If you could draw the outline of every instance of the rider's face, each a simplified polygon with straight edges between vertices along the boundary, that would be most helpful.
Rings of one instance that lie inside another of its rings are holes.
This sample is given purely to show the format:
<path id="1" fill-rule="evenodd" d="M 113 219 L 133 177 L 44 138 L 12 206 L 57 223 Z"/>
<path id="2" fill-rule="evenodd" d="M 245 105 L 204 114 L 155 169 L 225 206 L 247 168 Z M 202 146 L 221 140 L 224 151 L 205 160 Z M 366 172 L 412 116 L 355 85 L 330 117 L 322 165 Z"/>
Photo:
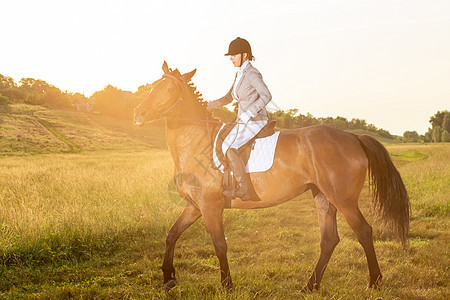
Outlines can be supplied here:
<path id="1" fill-rule="evenodd" d="M 241 54 L 235 54 L 237 55 L 232 55 L 231 54 L 230 59 L 235 67 L 240 67 L 241 60 L 240 59 Z M 245 53 L 243 55 L 242 63 L 246 61 L 249 54 Z"/>

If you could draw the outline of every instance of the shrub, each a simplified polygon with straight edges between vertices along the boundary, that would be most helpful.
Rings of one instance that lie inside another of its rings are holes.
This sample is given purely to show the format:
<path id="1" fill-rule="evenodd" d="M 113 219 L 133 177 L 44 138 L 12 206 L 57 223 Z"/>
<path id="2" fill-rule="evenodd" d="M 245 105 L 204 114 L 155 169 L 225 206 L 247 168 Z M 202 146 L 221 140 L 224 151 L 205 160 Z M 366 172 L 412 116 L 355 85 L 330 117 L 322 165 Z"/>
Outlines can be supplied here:
<path id="1" fill-rule="evenodd" d="M 4 97 L 1 93 L 0 95 L 0 105 L 7 105 L 9 101 L 9 100 L 5 95 Z"/>

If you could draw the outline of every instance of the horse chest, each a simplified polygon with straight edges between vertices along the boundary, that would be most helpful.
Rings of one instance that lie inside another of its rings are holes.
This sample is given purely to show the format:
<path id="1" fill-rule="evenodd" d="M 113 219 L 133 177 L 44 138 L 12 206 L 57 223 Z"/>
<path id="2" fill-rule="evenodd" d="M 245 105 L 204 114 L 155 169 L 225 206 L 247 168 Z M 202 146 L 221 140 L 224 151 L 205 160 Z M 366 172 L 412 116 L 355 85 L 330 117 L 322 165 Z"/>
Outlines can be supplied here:
<path id="1" fill-rule="evenodd" d="M 178 192 L 184 197 L 192 201 L 196 202 L 202 197 L 203 191 L 199 178 L 193 173 L 184 173 L 180 172 L 175 175 L 176 180 L 176 184 Z"/>

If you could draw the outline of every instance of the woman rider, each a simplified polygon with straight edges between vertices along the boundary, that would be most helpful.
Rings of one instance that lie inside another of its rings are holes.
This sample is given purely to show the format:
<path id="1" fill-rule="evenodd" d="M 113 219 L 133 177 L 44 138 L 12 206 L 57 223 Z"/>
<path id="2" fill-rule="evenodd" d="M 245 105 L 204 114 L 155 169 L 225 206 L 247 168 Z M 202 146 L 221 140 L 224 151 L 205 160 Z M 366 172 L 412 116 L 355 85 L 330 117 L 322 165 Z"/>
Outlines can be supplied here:
<path id="1" fill-rule="evenodd" d="M 228 191 L 223 192 L 226 197 L 238 197 L 244 200 L 252 200 L 249 185 L 249 176 L 246 172 L 244 164 L 239 154 L 238 149 L 245 144 L 257 134 L 267 124 L 268 114 L 265 107 L 271 99 L 271 95 L 258 70 L 252 66 L 250 62 L 254 59 L 249 41 L 238 37 L 229 44 L 229 49 L 225 56 L 229 56 L 234 66 L 238 68 L 234 83 L 228 93 L 222 98 L 209 102 L 207 106 L 208 110 L 224 106 L 237 99 L 238 107 L 237 123 L 225 139 L 223 144 L 229 146 L 226 155 L 227 159 L 239 186 L 234 195 Z"/>

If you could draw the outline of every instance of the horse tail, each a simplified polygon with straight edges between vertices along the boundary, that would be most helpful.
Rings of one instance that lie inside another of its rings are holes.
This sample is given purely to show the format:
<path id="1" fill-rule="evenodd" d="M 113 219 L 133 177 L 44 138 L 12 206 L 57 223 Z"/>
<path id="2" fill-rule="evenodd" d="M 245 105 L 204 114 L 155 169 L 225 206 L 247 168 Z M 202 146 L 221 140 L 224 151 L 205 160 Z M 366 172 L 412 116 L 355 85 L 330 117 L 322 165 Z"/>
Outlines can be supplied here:
<path id="1" fill-rule="evenodd" d="M 368 135 L 360 135 L 358 138 L 368 160 L 369 185 L 372 191 L 372 202 L 376 211 L 382 218 L 385 223 L 395 229 L 403 245 L 405 245 L 406 236 L 409 231 L 410 207 L 409 197 L 400 175 L 393 163 L 388 152 L 384 146 L 374 138 Z"/>

